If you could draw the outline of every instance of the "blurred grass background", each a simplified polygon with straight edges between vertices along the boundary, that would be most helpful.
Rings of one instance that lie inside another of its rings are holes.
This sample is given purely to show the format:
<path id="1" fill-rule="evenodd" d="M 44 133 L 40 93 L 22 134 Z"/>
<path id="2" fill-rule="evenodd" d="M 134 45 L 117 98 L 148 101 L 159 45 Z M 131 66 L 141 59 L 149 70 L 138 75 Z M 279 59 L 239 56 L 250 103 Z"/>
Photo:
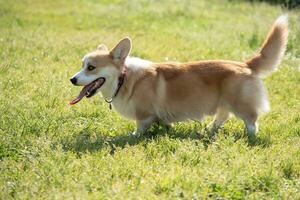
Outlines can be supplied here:
<path id="1" fill-rule="evenodd" d="M 55 0 L 51 1 L 35 0 L 22 0 L 10 1 L 0 0 L 0 192 L 0 199 L 199 199 L 207 198 L 218 199 L 299 199 L 300 177 L 300 104 L 299 100 L 300 92 L 300 39 L 299 9 L 288 10 L 285 6 L 261 2 L 214 0 L 210 1 L 174 0 L 124 0 Z M 286 55 L 278 71 L 264 80 L 269 93 L 272 111 L 260 119 L 260 131 L 256 142 L 249 143 L 243 132 L 243 124 L 234 118 L 228 122 L 215 141 L 210 141 L 207 135 L 207 125 L 210 119 L 204 122 L 177 123 L 169 132 L 160 127 L 154 127 L 148 136 L 133 137 L 128 134 L 134 130 L 134 123 L 125 119 L 108 109 L 108 105 L 99 96 L 83 101 L 75 107 L 68 107 L 67 102 L 78 93 L 79 88 L 71 86 L 69 79 L 80 67 L 82 55 L 96 48 L 99 43 L 104 43 L 111 47 L 123 37 L 129 35 L 133 40 L 133 55 L 158 62 L 170 60 L 177 61 L 186 61 L 208 59 L 226 59 L 242 61 L 252 56 L 260 46 L 274 20 L 282 13 L 288 13 L 290 22 L 290 36 Z"/>

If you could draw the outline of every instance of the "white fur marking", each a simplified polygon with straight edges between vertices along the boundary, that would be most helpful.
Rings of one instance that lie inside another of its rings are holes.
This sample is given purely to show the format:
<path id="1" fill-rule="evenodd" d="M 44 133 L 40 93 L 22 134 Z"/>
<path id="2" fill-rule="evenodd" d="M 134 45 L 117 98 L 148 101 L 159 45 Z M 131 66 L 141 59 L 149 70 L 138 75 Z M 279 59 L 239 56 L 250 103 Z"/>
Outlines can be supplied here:
<path id="1" fill-rule="evenodd" d="M 151 61 L 140 59 L 142 58 L 132 57 L 127 57 L 126 62 L 125 60 L 125 65 L 129 68 L 135 71 L 139 70 L 140 69 L 148 68 L 152 63 Z"/>
<path id="2" fill-rule="evenodd" d="M 282 15 L 277 18 L 275 22 L 276 25 L 279 26 L 287 26 L 288 22 L 288 15 L 286 14 L 284 15 Z"/>

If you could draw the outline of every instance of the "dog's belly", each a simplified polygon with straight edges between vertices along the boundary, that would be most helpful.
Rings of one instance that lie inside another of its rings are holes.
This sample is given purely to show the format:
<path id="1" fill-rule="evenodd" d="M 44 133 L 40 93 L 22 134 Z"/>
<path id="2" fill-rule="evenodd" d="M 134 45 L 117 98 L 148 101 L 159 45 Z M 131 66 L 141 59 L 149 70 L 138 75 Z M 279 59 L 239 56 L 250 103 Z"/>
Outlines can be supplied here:
<path id="1" fill-rule="evenodd" d="M 208 115 L 212 115 L 215 113 L 217 105 L 213 104 L 207 105 L 202 105 L 196 104 L 198 105 L 192 105 L 186 106 L 182 105 L 178 106 L 174 105 L 170 106 L 160 106 L 158 105 L 151 108 L 148 107 L 148 110 L 144 110 L 144 112 L 149 114 L 149 116 L 155 117 L 167 123 L 177 122 L 191 120 L 199 120 L 203 119 L 204 116 Z M 137 114 L 136 105 L 132 102 L 127 102 L 127 103 L 119 101 L 115 101 L 113 105 L 117 112 L 129 119 L 133 119 L 134 120 L 138 119 Z"/>
<path id="2" fill-rule="evenodd" d="M 183 102 L 178 105 L 178 104 L 169 105 L 155 109 L 155 112 L 158 118 L 162 120 L 167 123 L 177 122 L 191 120 L 202 120 L 204 116 L 210 115 L 214 115 L 216 111 L 217 107 L 217 101 L 210 102 L 206 104 L 201 104 L 201 100 L 199 103 L 193 104 L 185 103 Z"/>
<path id="3" fill-rule="evenodd" d="M 166 104 L 162 104 L 158 103 L 150 107 L 149 106 L 145 106 L 143 112 L 149 116 L 157 118 L 167 123 L 177 122 L 191 120 L 200 120 L 207 115 L 211 115 L 215 114 L 217 106 L 217 97 L 209 102 L 205 102 L 200 99 L 197 101 L 190 102 L 186 101 L 180 102 L 170 102 Z M 138 120 L 137 113 L 137 107 L 143 107 L 140 105 L 145 105 L 146 102 L 125 101 L 121 99 L 117 99 L 112 103 L 117 112 L 129 119 Z"/>

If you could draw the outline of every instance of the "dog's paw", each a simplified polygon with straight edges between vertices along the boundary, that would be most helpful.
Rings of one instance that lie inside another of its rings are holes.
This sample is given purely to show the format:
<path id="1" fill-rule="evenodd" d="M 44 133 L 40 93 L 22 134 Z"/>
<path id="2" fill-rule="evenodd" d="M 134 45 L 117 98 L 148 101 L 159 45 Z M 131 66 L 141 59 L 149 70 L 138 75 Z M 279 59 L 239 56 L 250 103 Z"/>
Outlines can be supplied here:
<path id="1" fill-rule="evenodd" d="M 137 131 L 134 131 L 129 134 L 135 136 L 138 134 Z"/>
<path id="2" fill-rule="evenodd" d="M 132 132 L 131 131 L 130 135 L 136 137 L 141 136 L 143 133 L 137 130 L 136 130 Z"/>

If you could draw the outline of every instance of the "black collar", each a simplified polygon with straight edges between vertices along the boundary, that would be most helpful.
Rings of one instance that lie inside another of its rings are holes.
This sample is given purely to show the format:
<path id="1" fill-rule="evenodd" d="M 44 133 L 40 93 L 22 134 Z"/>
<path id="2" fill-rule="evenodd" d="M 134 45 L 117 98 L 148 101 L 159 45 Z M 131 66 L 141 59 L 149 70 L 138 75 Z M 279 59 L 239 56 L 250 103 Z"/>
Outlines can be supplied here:
<path id="1" fill-rule="evenodd" d="M 112 109 L 111 102 L 112 104 L 113 100 L 118 94 L 121 88 L 124 83 L 125 78 L 126 74 L 126 68 L 125 66 L 121 74 L 118 78 L 118 85 L 116 90 L 114 94 L 110 100 L 105 99 L 106 102 L 109 103 L 109 108 Z"/>

